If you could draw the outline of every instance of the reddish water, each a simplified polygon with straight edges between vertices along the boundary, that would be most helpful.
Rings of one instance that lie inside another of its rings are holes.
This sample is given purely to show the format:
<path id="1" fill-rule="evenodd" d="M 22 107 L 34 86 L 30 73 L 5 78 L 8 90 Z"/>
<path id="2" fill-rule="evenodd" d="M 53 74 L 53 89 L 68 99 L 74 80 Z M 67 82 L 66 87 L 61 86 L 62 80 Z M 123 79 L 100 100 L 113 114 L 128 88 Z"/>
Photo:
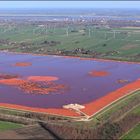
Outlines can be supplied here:
<path id="1" fill-rule="evenodd" d="M 53 56 L 38 56 L 27 54 L 0 53 L 0 79 L 4 81 L 5 75 L 18 75 L 20 80 L 29 80 L 36 81 L 38 77 L 29 77 L 32 76 L 43 76 L 56 77 L 54 81 L 52 81 L 54 85 L 62 85 L 68 88 L 60 89 L 56 92 L 50 92 L 47 94 L 43 94 L 25 93 L 28 91 L 20 89 L 16 86 L 0 83 L 0 103 L 6 103 L 10 104 L 23 105 L 28 107 L 47 108 L 61 108 L 63 105 L 71 103 L 87 104 L 104 96 L 111 92 L 116 90 L 136 80 L 140 77 L 140 64 L 135 64 L 119 62 L 108 61 L 88 60 L 81 60 L 78 58 L 68 58 Z M 103 71 L 110 74 L 103 76 L 96 76 L 88 74 L 93 71 Z M 18 67 L 14 65 L 20 62 L 27 62 L 32 65 L 24 67 Z M 128 80 L 128 82 L 124 82 L 120 83 L 116 82 L 121 79 L 124 80 Z M 50 88 L 48 83 L 44 86 L 49 86 L 45 88 Z M 9 78 L 15 78 L 12 76 Z M 5 79 L 6 81 L 10 79 Z"/>

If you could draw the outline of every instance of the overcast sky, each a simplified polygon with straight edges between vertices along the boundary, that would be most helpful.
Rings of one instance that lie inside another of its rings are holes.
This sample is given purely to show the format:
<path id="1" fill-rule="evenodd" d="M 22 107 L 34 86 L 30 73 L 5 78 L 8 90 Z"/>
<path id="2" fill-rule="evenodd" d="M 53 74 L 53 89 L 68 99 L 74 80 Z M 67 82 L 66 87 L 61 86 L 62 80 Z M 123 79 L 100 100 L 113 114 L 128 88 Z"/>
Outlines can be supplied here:
<path id="1" fill-rule="evenodd" d="M 140 10 L 140 1 L 0 1 L 0 9 L 7 8 L 72 8 L 70 7 L 77 8 L 139 8 Z"/>

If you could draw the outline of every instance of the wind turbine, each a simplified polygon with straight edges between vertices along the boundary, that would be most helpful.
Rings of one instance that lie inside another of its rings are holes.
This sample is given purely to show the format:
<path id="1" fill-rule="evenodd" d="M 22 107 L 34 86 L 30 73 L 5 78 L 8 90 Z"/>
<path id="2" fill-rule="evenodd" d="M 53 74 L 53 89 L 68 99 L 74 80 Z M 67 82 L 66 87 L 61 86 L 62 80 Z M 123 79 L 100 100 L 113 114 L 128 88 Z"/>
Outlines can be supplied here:
<path id="1" fill-rule="evenodd" d="M 114 40 L 116 37 L 116 33 L 114 29 L 113 34 Z"/>
<path id="2" fill-rule="evenodd" d="M 66 30 L 66 35 L 69 36 L 69 33 L 68 30 L 69 32 L 68 28 L 70 27 L 67 27 Z"/>
<path id="3" fill-rule="evenodd" d="M 90 33 L 91 29 L 89 28 L 88 32 L 89 30 L 89 37 L 91 37 L 91 31 Z"/>

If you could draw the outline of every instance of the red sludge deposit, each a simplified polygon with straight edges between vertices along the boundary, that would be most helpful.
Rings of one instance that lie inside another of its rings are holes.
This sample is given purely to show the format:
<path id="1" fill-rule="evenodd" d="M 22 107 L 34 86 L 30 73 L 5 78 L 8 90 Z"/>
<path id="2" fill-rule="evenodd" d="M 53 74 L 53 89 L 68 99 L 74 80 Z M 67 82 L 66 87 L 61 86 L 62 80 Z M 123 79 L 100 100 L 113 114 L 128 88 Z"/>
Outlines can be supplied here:
<path id="1" fill-rule="evenodd" d="M 65 116 L 78 117 L 82 115 L 76 111 L 75 112 L 74 106 L 89 116 L 94 115 L 105 107 L 109 105 L 113 102 L 131 93 L 133 94 L 133 91 L 140 89 L 140 64 L 136 63 L 118 62 L 113 61 L 109 61 L 89 59 L 81 59 L 74 57 L 63 57 L 47 56 L 24 54 L 0 53 L 0 62 L 0 106 L 8 108 L 31 111 L 39 112 L 48 113 Z M 28 59 L 31 62 L 27 62 Z M 2 61 L 5 60 L 5 62 Z"/>
<path id="2" fill-rule="evenodd" d="M 92 71 L 88 73 L 90 74 L 88 75 L 94 76 L 92 77 L 96 76 L 94 77 L 99 77 L 102 76 L 100 77 L 105 76 L 109 75 L 109 73 L 105 71 Z"/>
<path id="3" fill-rule="evenodd" d="M 12 79 L 12 75 L 7 75 L 11 78 L 3 77 L 5 78 L 0 79 L 0 84 L 8 85 L 13 86 L 15 86 L 24 91 L 26 92 L 24 93 L 28 93 L 43 94 L 47 94 L 51 92 L 57 92 L 61 89 L 64 89 L 65 87 L 64 85 L 60 84 L 56 84 L 50 81 L 54 81 L 59 79 L 57 77 L 45 76 L 31 76 L 26 78 L 28 79 L 23 80 L 19 78 L 14 78 L 14 75 Z M 39 81 L 43 82 L 43 85 L 44 87 L 42 87 L 42 84 L 37 83 L 38 81 L 41 82 Z M 48 87 L 45 87 L 46 85 Z"/>
<path id="4" fill-rule="evenodd" d="M 29 62 L 18 62 L 14 64 L 16 65 L 14 66 L 22 67 L 31 66 L 33 64 Z"/>

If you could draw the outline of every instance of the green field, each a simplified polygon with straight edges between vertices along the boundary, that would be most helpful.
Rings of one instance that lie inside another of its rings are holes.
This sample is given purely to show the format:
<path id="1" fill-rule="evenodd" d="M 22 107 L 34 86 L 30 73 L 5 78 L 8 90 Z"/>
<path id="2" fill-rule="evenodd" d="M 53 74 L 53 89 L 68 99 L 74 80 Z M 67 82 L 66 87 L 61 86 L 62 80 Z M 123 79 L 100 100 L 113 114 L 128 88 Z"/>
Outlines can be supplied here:
<path id="1" fill-rule="evenodd" d="M 15 123 L 10 122 L 0 121 L 0 131 L 9 130 L 19 128 L 21 128 L 23 125 Z"/>
<path id="2" fill-rule="evenodd" d="M 0 26 L 0 38 L 6 40 L 7 38 L 8 42 L 9 43 L 5 43 L 1 42 L 0 45 L 0 49 L 3 50 L 7 49 L 10 51 L 25 52 L 36 53 L 51 54 L 70 55 L 88 57 L 94 57 L 110 59 L 124 60 L 135 61 L 140 61 L 140 56 L 139 58 L 140 52 L 140 30 L 138 29 L 126 28 L 128 29 L 118 28 L 114 29 L 100 28 L 98 29 L 92 26 L 74 26 L 74 25 L 69 27 L 51 28 L 42 27 L 34 25 L 18 25 L 16 26 Z M 83 49 L 84 51 L 79 50 L 81 51 L 76 51 L 76 49 Z M 53 43 L 50 41 L 54 41 Z"/>
<path id="3" fill-rule="evenodd" d="M 120 139 L 126 140 L 124 139 L 140 139 L 140 124 L 135 127 L 125 135 Z"/>

